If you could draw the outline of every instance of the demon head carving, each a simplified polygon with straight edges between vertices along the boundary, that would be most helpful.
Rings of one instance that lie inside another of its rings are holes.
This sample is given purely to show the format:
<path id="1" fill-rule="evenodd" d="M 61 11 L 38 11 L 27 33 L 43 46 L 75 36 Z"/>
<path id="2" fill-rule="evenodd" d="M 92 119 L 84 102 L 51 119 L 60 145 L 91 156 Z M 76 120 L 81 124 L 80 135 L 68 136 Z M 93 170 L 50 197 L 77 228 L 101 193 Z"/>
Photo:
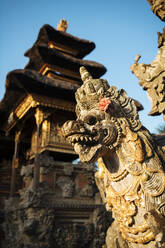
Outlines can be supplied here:
<path id="1" fill-rule="evenodd" d="M 64 124 L 63 129 L 63 133 L 66 138 L 73 144 L 76 152 L 79 156 L 82 162 L 94 162 L 99 157 L 103 155 L 108 149 L 112 149 L 118 146 L 120 139 L 122 139 L 122 134 L 125 130 L 121 130 L 123 125 L 123 121 L 125 120 L 131 128 L 136 130 L 140 128 L 141 124 L 139 120 L 135 104 L 133 100 L 129 98 L 124 90 L 117 91 L 115 87 L 109 86 L 107 81 L 103 79 L 94 79 L 84 67 L 80 67 L 80 72 L 83 84 L 76 92 L 76 98 L 77 104 L 76 108 L 77 120 L 75 121 L 69 121 Z"/>

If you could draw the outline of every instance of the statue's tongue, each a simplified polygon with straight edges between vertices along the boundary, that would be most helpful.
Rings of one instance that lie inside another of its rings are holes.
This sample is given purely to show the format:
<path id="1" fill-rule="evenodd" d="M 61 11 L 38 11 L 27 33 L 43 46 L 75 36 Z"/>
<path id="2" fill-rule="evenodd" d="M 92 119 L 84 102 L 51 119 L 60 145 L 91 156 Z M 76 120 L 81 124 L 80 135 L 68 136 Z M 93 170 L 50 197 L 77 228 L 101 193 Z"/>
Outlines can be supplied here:
<path id="1" fill-rule="evenodd" d="M 75 143 L 74 148 L 75 152 L 78 154 L 80 154 L 82 149 L 81 145 L 77 143 Z"/>
<path id="2" fill-rule="evenodd" d="M 94 146 L 90 147 L 82 145 L 78 143 L 77 142 L 74 146 L 75 153 L 76 152 L 79 156 L 80 160 L 83 162 L 95 162 L 96 159 L 101 147 L 101 145 Z"/>

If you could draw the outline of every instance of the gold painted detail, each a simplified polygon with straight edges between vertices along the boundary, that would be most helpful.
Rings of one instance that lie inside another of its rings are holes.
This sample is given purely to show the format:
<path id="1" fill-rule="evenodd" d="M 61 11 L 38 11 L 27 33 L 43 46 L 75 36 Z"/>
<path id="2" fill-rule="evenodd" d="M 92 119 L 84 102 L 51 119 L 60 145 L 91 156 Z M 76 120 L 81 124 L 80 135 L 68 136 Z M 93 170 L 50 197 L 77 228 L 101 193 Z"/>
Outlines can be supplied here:
<path id="1" fill-rule="evenodd" d="M 81 82 L 80 81 L 76 79 L 71 77 L 66 77 L 65 75 L 59 74 L 58 76 L 58 74 L 51 71 L 48 71 L 46 75 L 48 78 L 58 79 L 62 81 L 66 81 L 65 82 L 67 81 L 68 85 L 70 83 L 80 86 L 81 84 Z"/>
<path id="2" fill-rule="evenodd" d="M 27 112 L 31 107 L 36 107 L 38 104 L 38 102 L 34 101 L 33 97 L 32 95 L 28 95 L 18 107 L 16 108 L 15 113 L 17 118 L 21 119 Z"/>
<path id="3" fill-rule="evenodd" d="M 74 49 L 70 49 L 70 48 L 60 44 L 56 43 L 52 42 L 54 41 L 49 41 L 48 44 L 49 49 L 50 48 L 54 48 L 58 50 L 67 54 L 77 56 L 78 51 L 77 51 L 73 48 Z"/>
<path id="4" fill-rule="evenodd" d="M 75 103 L 61 99 L 57 99 L 49 97 L 39 95 L 35 94 L 28 94 L 30 95 L 26 96 L 23 100 L 10 115 L 8 119 L 8 124 L 6 128 L 5 128 L 7 133 L 8 132 L 15 126 L 19 119 L 20 120 L 21 120 L 31 108 L 36 108 L 34 107 L 41 106 L 48 107 L 63 110 L 73 112 L 75 112 Z"/>
<path id="5" fill-rule="evenodd" d="M 29 95 L 23 100 L 24 101 L 20 103 L 22 104 L 18 105 L 18 106 L 14 112 L 17 118 L 20 119 L 26 114 L 31 107 L 36 107 L 38 103 L 34 101 L 33 97 L 31 96 L 33 95 Z"/>
<path id="6" fill-rule="evenodd" d="M 20 130 L 16 132 L 15 137 L 15 142 L 19 143 L 17 142 L 19 142 L 22 130 Z"/>
<path id="7" fill-rule="evenodd" d="M 41 147 L 43 147 L 47 145 L 48 145 L 49 141 L 50 127 L 50 121 L 46 119 L 46 120 L 43 121 L 42 126 L 42 136 Z"/>
<path id="8" fill-rule="evenodd" d="M 45 74 L 49 71 L 51 71 L 55 72 L 54 68 L 51 66 L 46 65 L 48 64 L 44 64 L 41 68 L 39 72 L 43 75 L 47 75 Z"/>
<path id="9" fill-rule="evenodd" d="M 37 126 L 41 125 L 41 124 L 43 120 L 43 116 L 44 116 L 43 112 L 40 108 L 36 108 L 35 118 Z"/>
<path id="10" fill-rule="evenodd" d="M 74 72 L 69 69 L 64 68 L 59 66 L 47 64 L 44 64 L 41 68 L 39 72 L 43 75 L 45 75 L 50 71 L 51 73 L 51 71 L 55 73 L 59 73 L 59 75 L 62 74 L 67 76 L 72 77 L 79 80 L 80 82 L 80 78 L 79 74 Z"/>
<path id="11" fill-rule="evenodd" d="M 71 112 L 75 112 L 75 103 L 62 99 L 53 98 L 39 95 L 34 95 L 33 93 L 33 99 L 37 102 L 42 106 L 54 108 L 62 110 L 70 111 Z"/>
<path id="12" fill-rule="evenodd" d="M 59 23 L 57 27 L 57 30 L 60 31 L 66 32 L 66 31 L 68 27 L 68 21 L 67 23 L 66 19 L 62 18 Z"/>
<path id="13" fill-rule="evenodd" d="M 37 106 L 38 104 L 39 103 L 34 100 L 32 95 L 27 95 L 29 96 L 26 96 L 23 100 L 9 116 L 8 120 L 8 124 L 6 128 L 6 132 L 9 132 L 17 122 L 18 121 L 24 117 L 26 113 L 31 109 L 29 108 L 33 108 Z"/>

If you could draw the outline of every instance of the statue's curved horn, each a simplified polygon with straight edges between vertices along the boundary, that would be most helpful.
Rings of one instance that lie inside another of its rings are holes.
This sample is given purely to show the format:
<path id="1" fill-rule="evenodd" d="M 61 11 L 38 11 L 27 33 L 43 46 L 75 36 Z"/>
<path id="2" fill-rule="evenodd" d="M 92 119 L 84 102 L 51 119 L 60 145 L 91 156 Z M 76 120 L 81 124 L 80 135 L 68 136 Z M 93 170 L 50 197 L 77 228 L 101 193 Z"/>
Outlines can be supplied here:
<path id="1" fill-rule="evenodd" d="M 86 69 L 83 65 L 81 68 L 80 66 L 80 72 L 81 78 L 83 82 L 84 83 L 89 80 L 92 79 L 93 79 L 91 75 Z"/>

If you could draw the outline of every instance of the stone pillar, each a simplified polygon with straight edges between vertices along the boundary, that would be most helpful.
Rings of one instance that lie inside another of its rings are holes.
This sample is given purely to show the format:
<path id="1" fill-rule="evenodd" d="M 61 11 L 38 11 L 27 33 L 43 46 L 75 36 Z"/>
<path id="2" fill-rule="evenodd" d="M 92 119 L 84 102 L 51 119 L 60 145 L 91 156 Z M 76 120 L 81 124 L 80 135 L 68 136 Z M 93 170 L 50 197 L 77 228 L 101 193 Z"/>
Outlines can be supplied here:
<path id="1" fill-rule="evenodd" d="M 11 182 L 10 193 L 10 197 L 13 197 L 15 192 L 15 188 L 16 172 L 16 168 L 18 168 L 18 146 L 21 133 L 21 130 L 20 130 L 16 132 L 15 137 L 15 144 L 14 153 L 12 161 L 12 169 Z"/>
<path id="2" fill-rule="evenodd" d="M 43 113 L 41 109 L 37 108 L 36 109 L 35 117 L 37 129 L 37 136 L 36 147 L 36 151 L 34 163 L 34 174 L 33 189 L 36 190 L 38 188 L 40 175 L 40 167 L 39 158 L 40 142 L 40 129 L 43 119 Z"/>

